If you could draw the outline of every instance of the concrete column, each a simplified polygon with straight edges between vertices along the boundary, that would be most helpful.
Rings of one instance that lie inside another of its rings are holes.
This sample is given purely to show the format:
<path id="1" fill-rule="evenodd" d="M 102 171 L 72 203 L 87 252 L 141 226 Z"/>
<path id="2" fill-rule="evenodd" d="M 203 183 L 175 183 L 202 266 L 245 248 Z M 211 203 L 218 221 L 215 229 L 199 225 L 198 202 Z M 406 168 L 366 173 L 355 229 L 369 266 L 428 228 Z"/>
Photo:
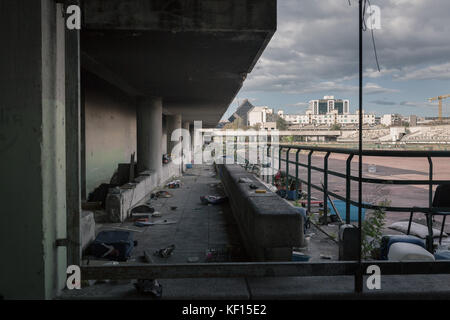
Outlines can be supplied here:
<path id="1" fill-rule="evenodd" d="M 23 0 L 1 1 L 0 20 L 0 37 L 5 44 L 0 51 L 0 176 L 2 180 L 0 184 L 1 203 L 0 216 L 0 238 L 2 257 L 0 265 L 0 295 L 7 299 L 51 299 L 65 286 L 66 272 L 66 247 L 56 247 L 56 239 L 63 239 L 66 235 L 65 135 L 64 24 L 61 7 L 51 0 L 33 1 Z"/>
<path id="2" fill-rule="evenodd" d="M 188 163 L 192 163 L 192 155 L 191 151 L 192 145 L 191 146 L 190 126 L 190 122 L 184 122 L 183 125 L 183 129 L 185 129 L 185 131 L 183 134 L 183 149 L 185 161 L 184 162 L 184 166 Z"/>
<path id="3" fill-rule="evenodd" d="M 177 141 L 172 141 L 172 133 L 177 129 L 181 129 L 182 125 L 182 121 L 180 113 L 176 115 L 174 115 L 168 116 L 168 129 L 167 133 L 168 141 L 168 148 L 167 153 L 171 154 L 172 158 L 181 156 L 179 155 L 181 154 L 172 154 L 172 152 L 175 146 L 181 141 L 181 137 L 177 139 L 175 140 Z"/>
<path id="4" fill-rule="evenodd" d="M 162 118 L 162 137 L 161 142 L 162 154 L 167 154 L 168 141 L 167 138 L 168 124 L 168 120 L 166 115 L 163 115 Z"/>
<path id="5" fill-rule="evenodd" d="M 161 146 L 162 134 L 162 98 L 151 98 L 149 99 L 144 99 L 139 101 L 137 107 L 137 164 L 139 173 L 143 171 L 150 170 L 157 174 L 158 179 L 160 179 L 162 172 L 162 150 Z"/>

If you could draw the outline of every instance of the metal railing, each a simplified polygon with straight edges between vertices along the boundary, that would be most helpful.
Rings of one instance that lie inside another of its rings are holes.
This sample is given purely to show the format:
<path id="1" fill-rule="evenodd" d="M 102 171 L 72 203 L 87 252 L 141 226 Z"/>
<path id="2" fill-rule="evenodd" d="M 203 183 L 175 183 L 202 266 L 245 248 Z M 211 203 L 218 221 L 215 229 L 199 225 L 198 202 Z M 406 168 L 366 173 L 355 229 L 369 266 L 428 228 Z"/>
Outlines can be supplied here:
<path id="1" fill-rule="evenodd" d="M 256 165 L 271 163 L 271 175 L 266 175 L 266 181 L 270 182 L 276 172 L 282 169 L 282 161 L 284 163 L 287 176 L 295 179 L 297 193 L 300 182 L 307 184 L 308 202 L 308 210 L 311 210 L 311 190 L 315 189 L 324 192 L 324 210 L 327 205 L 327 195 L 346 201 L 346 220 L 350 217 L 349 210 L 351 205 L 360 206 L 370 209 L 383 209 L 389 211 L 407 212 L 413 210 L 428 213 L 437 210 L 432 207 L 433 191 L 433 186 L 450 182 L 449 180 L 433 180 L 433 157 L 450 157 L 450 151 L 393 151 L 363 150 L 363 156 L 378 156 L 426 158 L 429 164 L 428 180 L 362 178 L 362 182 L 369 183 L 400 185 L 429 185 L 429 206 L 424 208 L 379 206 L 365 203 L 360 204 L 351 199 L 351 181 L 359 181 L 358 177 L 351 175 L 351 160 L 358 154 L 358 150 L 348 149 L 301 146 L 281 145 L 272 146 L 268 143 L 263 149 Z M 356 261 L 306 262 L 259 262 L 225 263 L 171 264 L 142 264 L 111 266 L 81 266 L 82 279 L 146 279 L 203 278 L 216 277 L 220 278 L 239 277 L 280 277 L 303 276 L 335 276 L 354 275 L 356 283 L 362 283 L 362 277 L 367 267 L 374 264 L 380 267 L 382 275 L 435 274 L 450 274 L 450 261 L 406 261 L 402 262 L 388 261 L 364 261 L 360 262 Z M 346 173 L 329 170 L 328 165 L 329 158 L 332 153 L 347 154 L 346 165 Z M 346 182 L 346 192 L 345 197 L 328 190 L 328 175 L 344 178 Z M 325 153 L 323 168 L 312 165 L 312 156 L 316 152 Z M 312 177 L 313 171 L 323 175 L 323 187 L 312 183 Z M 301 151 L 308 151 L 307 162 L 303 163 L 299 161 L 299 155 Z M 299 167 L 307 168 L 307 179 L 300 179 L 299 174 Z M 295 175 L 290 174 L 289 164 L 295 164 Z M 289 157 L 291 150 L 295 150 L 295 161 L 291 161 Z M 237 147 L 235 142 L 234 161 L 238 160 Z M 274 168 L 274 159 L 278 159 L 278 167 Z M 355 284 L 355 292 L 361 290 Z M 285 159 L 281 157 L 285 150 Z M 274 156 L 277 149 L 277 157 Z"/>

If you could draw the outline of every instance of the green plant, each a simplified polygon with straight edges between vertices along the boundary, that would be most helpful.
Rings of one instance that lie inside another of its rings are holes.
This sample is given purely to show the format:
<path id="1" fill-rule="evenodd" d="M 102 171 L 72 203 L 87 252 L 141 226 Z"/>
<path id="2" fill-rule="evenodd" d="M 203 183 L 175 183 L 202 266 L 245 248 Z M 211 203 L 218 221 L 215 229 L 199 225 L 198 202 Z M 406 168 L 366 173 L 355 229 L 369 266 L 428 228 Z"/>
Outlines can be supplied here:
<path id="1" fill-rule="evenodd" d="M 382 230 L 384 226 L 386 213 L 383 207 L 387 207 L 390 206 L 390 201 L 386 200 L 382 200 L 378 205 L 382 208 L 375 210 L 366 216 L 366 219 L 362 223 L 362 257 L 366 259 L 371 258 L 377 258 L 382 236 Z"/>

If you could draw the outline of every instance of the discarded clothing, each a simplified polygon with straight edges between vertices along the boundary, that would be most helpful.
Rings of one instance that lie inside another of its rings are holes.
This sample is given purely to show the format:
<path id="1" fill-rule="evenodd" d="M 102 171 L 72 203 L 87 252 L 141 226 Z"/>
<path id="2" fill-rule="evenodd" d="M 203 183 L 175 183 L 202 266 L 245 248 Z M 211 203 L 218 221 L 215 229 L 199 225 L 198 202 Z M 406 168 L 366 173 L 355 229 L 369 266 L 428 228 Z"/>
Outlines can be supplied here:
<path id="1" fill-rule="evenodd" d="M 156 298 L 161 298 L 162 294 L 162 286 L 157 280 L 149 279 L 138 279 L 136 283 L 134 285 L 138 292 L 142 294 L 151 295 L 155 297 Z"/>
<path id="2" fill-rule="evenodd" d="M 173 196 L 168 192 L 163 190 L 162 191 L 158 191 L 156 194 L 156 197 L 159 198 L 169 198 Z"/>
<path id="3" fill-rule="evenodd" d="M 126 261 L 131 255 L 132 249 L 137 245 L 137 241 L 133 241 L 133 236 L 131 232 L 127 231 L 109 230 L 111 231 L 101 231 L 97 236 L 95 240 L 91 243 L 87 249 L 87 253 L 96 257 L 100 258 L 104 258 L 117 261 Z"/>
<path id="4" fill-rule="evenodd" d="M 157 256 L 164 258 L 166 258 L 172 255 L 174 248 L 175 250 L 175 245 L 171 245 L 165 248 L 160 249 L 154 252 L 154 255 Z"/>
<path id="5" fill-rule="evenodd" d="M 171 189 L 178 188 L 179 188 L 181 184 L 180 180 L 176 180 L 169 182 L 167 185 L 167 187 Z"/>
<path id="6" fill-rule="evenodd" d="M 219 204 L 224 202 L 228 199 L 225 197 L 208 195 L 204 196 L 200 196 L 200 199 L 203 204 Z"/>

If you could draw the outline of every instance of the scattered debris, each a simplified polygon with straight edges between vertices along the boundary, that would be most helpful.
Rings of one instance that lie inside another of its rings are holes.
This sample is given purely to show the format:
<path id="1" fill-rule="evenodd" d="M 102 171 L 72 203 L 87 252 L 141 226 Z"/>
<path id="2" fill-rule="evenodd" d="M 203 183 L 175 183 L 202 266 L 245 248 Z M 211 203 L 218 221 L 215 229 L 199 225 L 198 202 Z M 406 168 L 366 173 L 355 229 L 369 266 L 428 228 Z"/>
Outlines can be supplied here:
<path id="1" fill-rule="evenodd" d="M 161 298 L 162 294 L 162 286 L 157 280 L 151 279 L 138 279 L 136 283 L 134 285 L 138 292 L 142 294 L 151 295 L 155 297 L 156 298 Z"/>
<path id="2" fill-rule="evenodd" d="M 156 197 L 159 198 L 171 198 L 172 196 L 169 192 L 162 190 L 160 192 L 159 190 L 156 194 Z"/>
<path id="3" fill-rule="evenodd" d="M 135 215 L 139 213 L 150 214 L 152 213 L 156 210 L 153 208 L 146 204 L 141 204 L 143 205 L 139 205 L 131 209 L 131 214 L 133 217 L 138 215 Z"/>
<path id="4" fill-rule="evenodd" d="M 139 232 L 143 232 L 142 230 L 138 230 L 130 228 L 120 227 L 113 227 L 113 229 L 126 230 L 126 231 Z"/>
<path id="5" fill-rule="evenodd" d="M 268 192 L 264 189 L 257 189 L 256 188 L 255 193 L 262 194 Z"/>
<path id="6" fill-rule="evenodd" d="M 162 220 L 164 221 L 150 222 L 144 222 L 136 221 L 134 225 L 140 227 L 144 227 L 158 225 L 166 225 L 178 223 L 175 221 Z"/>
<path id="7" fill-rule="evenodd" d="M 170 182 L 167 185 L 168 188 L 173 189 L 178 188 L 182 185 L 181 184 L 180 180 L 174 180 Z"/>
<path id="8" fill-rule="evenodd" d="M 293 251 L 292 257 L 292 261 L 308 261 L 310 260 L 310 256 L 305 254 L 301 252 Z"/>
<path id="9" fill-rule="evenodd" d="M 219 204 L 225 202 L 227 199 L 227 197 L 217 196 L 207 195 L 205 196 L 200 196 L 200 199 L 203 204 Z"/>
<path id="10" fill-rule="evenodd" d="M 199 257 L 188 257 L 187 260 L 187 262 L 192 263 L 200 262 L 199 261 Z"/>
<path id="11" fill-rule="evenodd" d="M 239 179 L 238 182 L 241 183 L 250 183 L 254 182 L 249 178 L 243 177 Z"/>
<path id="12" fill-rule="evenodd" d="M 177 209 L 177 206 L 172 206 L 169 208 L 173 211 Z"/>
<path id="13" fill-rule="evenodd" d="M 109 230 L 107 231 L 101 231 L 87 249 L 88 254 L 94 256 L 98 258 L 105 258 L 110 260 L 121 261 L 125 261 L 129 259 L 131 255 L 133 248 L 137 245 L 137 241 L 134 241 L 132 233 L 125 231 L 121 231 Z"/>
<path id="14" fill-rule="evenodd" d="M 159 212 L 154 212 L 152 215 L 152 217 L 160 217 L 163 215 Z"/>
<path id="15" fill-rule="evenodd" d="M 154 255 L 157 256 L 164 258 L 166 258 L 172 255 L 174 248 L 175 250 L 175 244 L 174 246 L 173 244 L 169 246 L 158 250 L 154 252 Z"/>
<path id="16" fill-rule="evenodd" d="M 320 255 L 321 260 L 322 259 L 331 260 L 332 258 L 332 256 L 331 255 L 321 254 Z"/>
<path id="17" fill-rule="evenodd" d="M 250 184 L 249 187 L 251 189 L 257 189 L 258 187 L 254 184 Z"/>

